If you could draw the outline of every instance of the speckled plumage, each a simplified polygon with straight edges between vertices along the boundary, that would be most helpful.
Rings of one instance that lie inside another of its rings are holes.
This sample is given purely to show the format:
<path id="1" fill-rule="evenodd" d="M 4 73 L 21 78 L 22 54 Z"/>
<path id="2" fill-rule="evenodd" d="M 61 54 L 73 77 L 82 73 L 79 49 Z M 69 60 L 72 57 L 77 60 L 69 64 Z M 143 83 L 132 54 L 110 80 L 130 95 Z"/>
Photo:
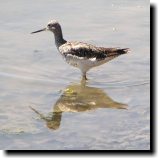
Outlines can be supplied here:
<path id="1" fill-rule="evenodd" d="M 59 51 L 67 63 L 71 65 L 80 69 L 82 73 L 83 78 L 87 79 L 86 78 L 86 72 L 90 69 L 97 66 L 101 65 L 111 60 L 112 59 L 128 52 L 129 49 L 127 48 L 122 49 L 118 48 L 111 48 L 97 47 L 93 45 L 82 42 L 78 42 L 74 41 L 73 42 L 69 42 L 63 39 L 63 36 L 60 24 L 55 20 L 53 20 L 48 23 L 47 27 L 41 30 L 33 32 L 31 33 L 36 33 L 41 31 L 48 30 L 54 33 L 55 41 L 56 46 Z"/>

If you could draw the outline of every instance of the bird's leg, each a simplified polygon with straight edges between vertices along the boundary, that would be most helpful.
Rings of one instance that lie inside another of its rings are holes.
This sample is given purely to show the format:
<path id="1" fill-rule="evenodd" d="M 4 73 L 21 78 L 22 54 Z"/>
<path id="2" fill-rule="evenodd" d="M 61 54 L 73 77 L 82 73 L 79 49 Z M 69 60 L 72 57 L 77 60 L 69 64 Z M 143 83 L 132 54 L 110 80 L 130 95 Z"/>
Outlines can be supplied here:
<path id="1" fill-rule="evenodd" d="M 87 80 L 86 73 L 87 72 L 82 72 L 82 80 Z"/>

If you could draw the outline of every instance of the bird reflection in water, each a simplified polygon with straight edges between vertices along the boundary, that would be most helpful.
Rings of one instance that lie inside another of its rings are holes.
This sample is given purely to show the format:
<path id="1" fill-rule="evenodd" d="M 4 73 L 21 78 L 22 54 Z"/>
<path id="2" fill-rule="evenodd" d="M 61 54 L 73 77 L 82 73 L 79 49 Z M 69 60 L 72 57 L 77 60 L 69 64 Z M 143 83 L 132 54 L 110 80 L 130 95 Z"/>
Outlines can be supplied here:
<path id="1" fill-rule="evenodd" d="M 94 110 L 100 108 L 104 108 L 123 109 L 127 109 L 127 105 L 122 103 L 116 102 L 107 95 L 103 90 L 98 88 L 92 87 L 87 86 L 85 83 L 80 83 L 82 84 L 73 84 L 69 86 L 65 89 L 63 93 L 60 97 L 55 104 L 53 108 L 53 112 L 47 116 L 45 116 L 35 109 L 31 107 L 30 108 L 36 113 L 40 116 L 40 118 L 44 120 L 45 121 L 48 128 L 55 130 L 59 128 L 61 123 L 61 120 L 63 112 L 84 112 Z"/>

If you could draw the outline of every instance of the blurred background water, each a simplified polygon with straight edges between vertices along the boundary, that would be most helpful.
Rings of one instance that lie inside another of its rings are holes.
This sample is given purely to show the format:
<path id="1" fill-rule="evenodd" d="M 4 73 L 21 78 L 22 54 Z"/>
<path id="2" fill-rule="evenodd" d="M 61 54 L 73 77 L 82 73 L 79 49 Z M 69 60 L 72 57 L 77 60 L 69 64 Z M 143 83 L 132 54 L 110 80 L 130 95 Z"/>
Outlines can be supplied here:
<path id="1" fill-rule="evenodd" d="M 109 1 L 103 0 L 84 0 L 78 1 L 70 0 L 66 1 L 46 0 L 37 0 L 31 1 L 17 0 L 11 1 L 1 0 L 0 5 L 0 92 L 0 149 L 10 150 L 13 149 L 64 149 L 68 150 L 73 149 L 97 149 L 116 150 L 120 149 L 125 150 L 134 149 L 139 150 L 143 149 L 147 151 L 150 147 L 150 32 L 150 6 L 149 1 L 145 0 L 132 1 L 128 0 L 113 0 Z M 47 32 L 31 35 L 30 32 L 43 28 L 51 19 L 57 19 L 62 26 L 64 37 L 67 41 L 74 40 L 87 42 L 98 46 L 109 47 L 126 47 L 131 49 L 131 53 L 119 57 L 104 65 L 91 70 L 88 74 L 89 80 L 85 86 L 80 84 L 81 72 L 65 63 L 55 47 L 53 34 Z"/>

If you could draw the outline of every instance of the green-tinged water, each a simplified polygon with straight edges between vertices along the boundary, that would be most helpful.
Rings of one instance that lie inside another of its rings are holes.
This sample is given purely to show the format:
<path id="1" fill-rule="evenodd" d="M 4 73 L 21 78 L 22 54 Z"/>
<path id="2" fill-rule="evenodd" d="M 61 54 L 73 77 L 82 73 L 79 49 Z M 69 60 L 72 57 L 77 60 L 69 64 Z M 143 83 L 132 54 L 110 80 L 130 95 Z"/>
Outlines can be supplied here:
<path id="1" fill-rule="evenodd" d="M 71 150 L 75 149 L 88 150 L 95 149 L 116 150 L 120 149 L 125 150 L 146 150 L 150 149 L 150 33 L 150 10 L 149 1 L 145 0 L 134 1 L 126 0 L 113 0 L 109 1 L 103 0 L 87 0 L 76 1 L 72 0 L 64 1 L 45 0 L 25 1 L 16 0 L 14 1 L 0 1 L 0 12 L 0 92 L 0 149 L 10 150 L 15 149 L 60 149 Z M 88 72 L 88 76 L 89 80 L 85 83 L 80 81 L 81 77 L 79 70 L 70 66 L 65 63 L 55 47 L 53 34 L 47 32 L 31 35 L 30 32 L 43 28 L 50 19 L 57 19 L 62 26 L 65 40 L 71 40 L 82 41 L 99 46 L 108 47 L 112 47 L 131 48 L 130 54 L 123 55 L 99 67 L 93 69 Z"/>

